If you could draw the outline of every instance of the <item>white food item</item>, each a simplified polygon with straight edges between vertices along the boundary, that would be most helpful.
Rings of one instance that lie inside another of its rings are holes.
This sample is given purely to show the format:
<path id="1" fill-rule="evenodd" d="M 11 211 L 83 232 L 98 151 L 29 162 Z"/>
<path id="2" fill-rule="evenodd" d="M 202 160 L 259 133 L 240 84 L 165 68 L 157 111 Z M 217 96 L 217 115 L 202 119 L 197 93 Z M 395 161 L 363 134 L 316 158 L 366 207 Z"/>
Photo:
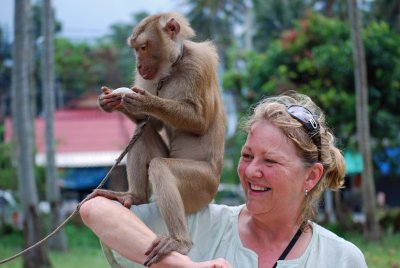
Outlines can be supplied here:
<path id="1" fill-rule="evenodd" d="M 121 87 L 119 88 L 118 88 L 112 91 L 112 94 L 123 94 L 136 93 L 129 88 L 125 87 Z"/>

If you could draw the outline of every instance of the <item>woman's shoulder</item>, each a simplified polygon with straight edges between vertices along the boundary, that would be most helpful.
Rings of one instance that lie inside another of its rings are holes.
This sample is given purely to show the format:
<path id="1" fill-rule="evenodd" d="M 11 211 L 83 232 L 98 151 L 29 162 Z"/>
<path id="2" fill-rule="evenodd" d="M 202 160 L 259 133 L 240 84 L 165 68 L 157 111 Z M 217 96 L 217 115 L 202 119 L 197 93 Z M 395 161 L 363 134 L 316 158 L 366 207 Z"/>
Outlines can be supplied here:
<path id="1" fill-rule="evenodd" d="M 343 258 L 365 264 L 365 259 L 363 254 L 357 246 L 341 237 L 329 230 L 316 223 L 311 223 L 313 231 L 313 238 L 314 244 L 319 250 L 329 252 L 329 255 L 335 258 L 335 256 Z"/>
<path id="2" fill-rule="evenodd" d="M 323 239 L 330 242 L 335 243 L 337 243 L 342 244 L 340 243 L 349 244 L 353 244 L 341 237 L 336 234 L 328 229 L 314 222 L 311 222 L 312 229 L 319 239 Z"/>

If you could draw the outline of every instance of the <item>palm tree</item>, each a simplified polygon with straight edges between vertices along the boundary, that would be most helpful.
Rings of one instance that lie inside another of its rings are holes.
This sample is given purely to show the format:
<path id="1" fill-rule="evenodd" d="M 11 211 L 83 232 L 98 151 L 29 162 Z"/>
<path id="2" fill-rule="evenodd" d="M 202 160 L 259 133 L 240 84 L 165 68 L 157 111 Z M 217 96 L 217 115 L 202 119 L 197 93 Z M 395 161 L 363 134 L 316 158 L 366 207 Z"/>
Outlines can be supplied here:
<path id="1" fill-rule="evenodd" d="M 14 132 L 16 136 L 16 151 L 18 162 L 17 170 L 19 179 L 19 187 L 22 204 L 24 208 L 24 247 L 27 247 L 40 240 L 41 221 L 38 212 L 38 197 L 34 174 L 33 129 L 33 124 L 30 114 L 29 89 L 30 85 L 29 78 L 30 71 L 29 60 L 32 48 L 29 27 L 31 23 L 30 18 L 31 5 L 30 0 L 15 0 L 15 15 L 14 34 L 13 59 L 14 64 L 12 74 L 12 104 Z M 46 249 L 43 245 L 39 245 L 24 255 L 24 267 L 29 268 L 49 266 L 50 263 Z"/>
<path id="2" fill-rule="evenodd" d="M 379 1 L 373 1 L 372 4 L 372 10 L 373 18 L 375 19 L 382 20 L 388 23 L 393 29 L 399 33 L 400 31 L 400 1 L 386 0 L 381 0 Z"/>
<path id="3" fill-rule="evenodd" d="M 222 64 L 222 66 L 225 66 L 225 62 L 227 49 L 233 43 L 234 37 L 234 27 L 239 22 L 243 22 L 245 12 L 247 8 L 246 1 L 240 0 L 224 0 L 220 1 L 206 0 L 187 0 L 186 3 L 189 7 L 189 10 L 186 15 L 195 31 L 198 40 L 203 40 L 212 39 L 218 48 Z"/>
<path id="4" fill-rule="evenodd" d="M 349 20 L 351 25 L 353 48 L 354 72 L 356 88 L 356 119 L 359 149 L 363 158 L 362 184 L 363 202 L 363 206 L 366 219 L 364 227 L 364 235 L 367 240 L 376 241 L 380 239 L 380 233 L 376 215 L 375 191 L 371 156 L 370 133 L 368 106 L 368 91 L 365 56 L 364 47 L 361 38 L 361 32 L 359 13 L 357 6 L 357 0 L 348 0 L 349 12 Z"/>
<path id="5" fill-rule="evenodd" d="M 252 0 L 255 20 L 254 29 L 255 33 L 254 38 L 254 43 L 257 50 L 262 51 L 267 47 L 269 43 L 268 41 L 276 38 L 285 30 L 292 29 L 294 21 L 304 16 L 307 9 L 311 7 L 310 1 L 298 0 L 267 0 L 269 1 L 261 0 Z"/>
<path id="6" fill-rule="evenodd" d="M 54 53 L 54 47 L 53 43 L 54 39 L 54 24 L 51 0 L 43 0 L 42 5 L 42 21 L 41 26 L 43 39 L 41 64 L 43 93 L 43 101 L 45 122 L 46 146 L 46 188 L 47 200 L 49 201 L 51 210 L 51 230 L 56 229 L 62 221 L 61 208 L 61 198 L 60 189 L 58 185 L 58 174 L 55 162 L 54 120 L 53 116 L 55 108 Z M 67 249 L 66 237 L 62 229 L 53 236 L 49 243 L 50 248 L 63 251 Z"/>

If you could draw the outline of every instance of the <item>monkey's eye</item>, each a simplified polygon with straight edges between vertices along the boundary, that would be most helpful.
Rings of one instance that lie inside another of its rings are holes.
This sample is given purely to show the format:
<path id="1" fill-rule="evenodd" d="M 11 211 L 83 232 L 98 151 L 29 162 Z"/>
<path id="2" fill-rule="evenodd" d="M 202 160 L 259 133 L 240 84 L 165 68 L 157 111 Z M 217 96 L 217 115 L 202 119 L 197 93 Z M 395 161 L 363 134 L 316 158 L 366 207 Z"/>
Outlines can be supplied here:
<path id="1" fill-rule="evenodd" d="M 140 44 L 140 49 L 141 51 L 145 51 L 147 47 L 147 44 L 142 44 L 141 46 Z"/>

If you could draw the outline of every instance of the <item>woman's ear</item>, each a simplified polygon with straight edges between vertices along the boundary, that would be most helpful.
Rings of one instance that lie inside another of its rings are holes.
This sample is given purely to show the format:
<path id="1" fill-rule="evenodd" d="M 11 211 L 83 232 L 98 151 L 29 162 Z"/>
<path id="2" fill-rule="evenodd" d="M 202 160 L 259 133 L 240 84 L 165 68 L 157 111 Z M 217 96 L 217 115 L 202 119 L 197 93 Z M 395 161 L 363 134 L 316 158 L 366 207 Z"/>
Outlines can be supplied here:
<path id="1" fill-rule="evenodd" d="M 304 190 L 308 191 L 308 192 L 312 190 L 319 181 L 321 179 L 323 172 L 324 169 L 322 164 L 318 162 L 319 163 L 315 163 L 309 170 L 309 174 L 308 177 L 304 183 Z"/>

